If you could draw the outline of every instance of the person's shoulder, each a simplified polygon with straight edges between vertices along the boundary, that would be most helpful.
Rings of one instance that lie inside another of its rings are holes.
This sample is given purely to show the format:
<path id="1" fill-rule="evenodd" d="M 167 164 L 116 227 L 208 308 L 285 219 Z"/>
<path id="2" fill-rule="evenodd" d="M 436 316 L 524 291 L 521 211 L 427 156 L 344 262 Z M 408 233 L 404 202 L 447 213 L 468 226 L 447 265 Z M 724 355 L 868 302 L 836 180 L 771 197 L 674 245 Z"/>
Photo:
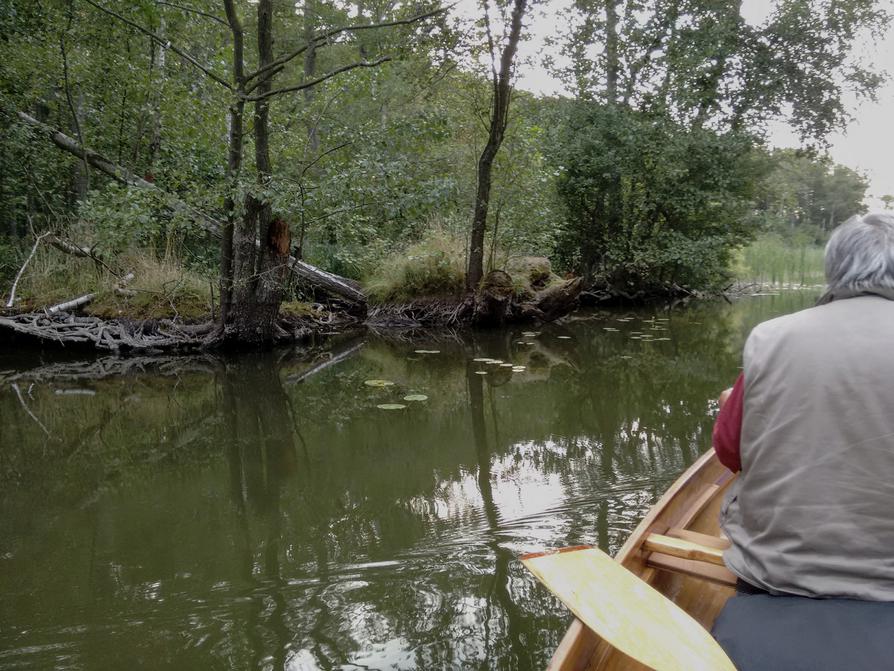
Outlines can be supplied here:
<path id="1" fill-rule="evenodd" d="M 746 340 L 743 352 L 743 362 L 746 369 L 750 368 L 757 353 L 762 353 L 761 358 L 768 356 L 770 352 L 775 351 L 789 343 L 800 341 L 806 335 L 815 334 L 817 325 L 817 318 L 821 317 L 821 312 L 825 306 L 815 306 L 777 317 L 760 323 L 752 329 Z"/>
<path id="2" fill-rule="evenodd" d="M 762 339 L 775 337 L 792 330 L 795 330 L 805 324 L 813 321 L 821 312 L 826 306 L 813 306 L 799 311 L 783 315 L 760 323 L 753 328 L 749 336 L 749 341 L 753 338 Z"/>

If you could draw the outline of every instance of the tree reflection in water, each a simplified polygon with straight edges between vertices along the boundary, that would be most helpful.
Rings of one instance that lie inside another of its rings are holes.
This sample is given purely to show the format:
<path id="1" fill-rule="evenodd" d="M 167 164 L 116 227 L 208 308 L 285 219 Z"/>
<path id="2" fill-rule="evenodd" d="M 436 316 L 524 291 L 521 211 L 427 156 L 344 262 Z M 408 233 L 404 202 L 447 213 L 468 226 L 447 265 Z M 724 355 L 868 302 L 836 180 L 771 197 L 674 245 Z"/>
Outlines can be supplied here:
<path id="1" fill-rule="evenodd" d="M 0 402 L 0 667 L 118 668 L 127 667 L 270 669 L 445 668 L 528 669 L 543 667 L 568 622 L 567 612 L 527 576 L 514 557 L 545 547 L 592 543 L 613 551 L 669 482 L 708 445 L 711 399 L 736 376 L 742 340 L 753 322 L 809 304 L 810 298 L 785 295 L 732 306 L 702 305 L 671 315 L 665 327 L 648 320 L 616 322 L 623 313 L 608 313 L 544 329 L 536 338 L 514 333 L 479 334 L 467 341 L 346 343 L 331 354 L 329 367 L 279 354 L 220 360 L 211 358 L 61 362 L 27 369 L 1 356 Z M 522 374 L 472 358 L 494 357 L 528 366 Z M 646 343 L 629 336 L 656 328 L 671 340 Z M 398 402 L 411 406 L 401 411 L 385 412 L 376 405 Z M 367 379 L 391 379 L 393 387 L 368 388 Z M 402 402 L 408 392 L 428 395 L 425 403 Z M 48 433 L 25 411 L 10 382 Z M 415 349 L 438 349 L 438 355 L 416 354 Z"/>

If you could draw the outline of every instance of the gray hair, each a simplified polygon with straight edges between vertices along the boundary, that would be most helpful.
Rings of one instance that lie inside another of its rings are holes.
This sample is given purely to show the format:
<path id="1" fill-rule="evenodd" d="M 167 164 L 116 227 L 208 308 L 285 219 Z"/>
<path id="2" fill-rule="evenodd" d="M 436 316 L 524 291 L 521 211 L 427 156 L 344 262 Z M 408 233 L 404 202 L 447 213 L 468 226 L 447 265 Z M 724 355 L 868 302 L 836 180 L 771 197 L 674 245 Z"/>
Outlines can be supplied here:
<path id="1" fill-rule="evenodd" d="M 825 273 L 829 291 L 844 290 L 857 292 L 874 289 L 894 289 L 894 215 L 887 214 L 854 215 L 834 230 L 825 248 Z"/>

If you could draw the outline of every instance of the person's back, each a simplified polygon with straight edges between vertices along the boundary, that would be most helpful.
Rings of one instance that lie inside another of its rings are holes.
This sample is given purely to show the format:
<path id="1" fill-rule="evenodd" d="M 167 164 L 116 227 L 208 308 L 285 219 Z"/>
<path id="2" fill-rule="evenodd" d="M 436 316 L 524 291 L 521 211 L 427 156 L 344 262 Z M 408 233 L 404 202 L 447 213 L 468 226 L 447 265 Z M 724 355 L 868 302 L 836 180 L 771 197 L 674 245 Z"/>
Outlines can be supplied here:
<path id="1" fill-rule="evenodd" d="M 745 391 L 740 453 L 742 471 L 725 503 L 721 523 L 733 546 L 725 555 L 726 564 L 746 582 L 768 591 L 811 596 L 845 596 L 862 599 L 894 601 L 894 411 L 894 301 L 878 295 L 861 295 L 831 302 L 761 324 L 749 335 L 744 354 Z"/>
<path id="2" fill-rule="evenodd" d="M 721 411 L 714 431 L 714 447 L 721 462 L 741 473 L 726 496 L 720 522 L 732 545 L 723 556 L 728 567 L 740 577 L 736 595 L 728 600 L 711 631 L 741 671 L 866 671 L 890 667 L 894 654 L 894 380 L 894 217 L 885 214 L 853 218 L 835 230 L 826 248 L 826 273 L 829 289 L 817 307 L 760 324 L 751 333 L 745 346 L 743 375 L 721 397 Z"/>

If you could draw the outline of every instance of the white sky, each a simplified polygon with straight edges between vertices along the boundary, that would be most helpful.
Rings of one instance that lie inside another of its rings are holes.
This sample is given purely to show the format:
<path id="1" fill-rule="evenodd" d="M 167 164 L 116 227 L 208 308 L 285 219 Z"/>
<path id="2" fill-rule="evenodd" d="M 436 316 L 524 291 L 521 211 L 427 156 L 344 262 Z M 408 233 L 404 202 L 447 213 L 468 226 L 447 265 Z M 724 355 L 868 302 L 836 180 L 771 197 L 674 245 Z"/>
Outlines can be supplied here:
<path id="1" fill-rule="evenodd" d="M 894 131 L 891 127 L 894 122 L 894 81 L 888 81 L 879 89 L 876 102 L 857 100 L 854 96 L 846 99 L 848 109 L 853 118 L 847 129 L 830 137 L 830 153 L 834 161 L 858 170 L 871 179 L 866 202 L 871 210 L 882 210 L 880 195 L 894 194 Z M 520 46 L 520 56 L 527 63 L 519 69 L 519 87 L 536 93 L 551 94 L 564 92 L 561 84 L 547 72 L 540 62 L 545 49 L 544 42 L 546 38 L 559 32 L 557 9 L 567 6 L 569 0 L 545 0 L 537 9 L 528 26 L 530 38 Z M 875 45 L 868 40 L 858 48 L 876 68 L 894 74 L 894 43 L 882 35 L 877 35 Z M 758 23 L 765 19 L 774 3 L 770 0 L 744 0 L 742 14 L 749 23 Z M 775 124 L 770 131 L 770 144 L 779 147 L 798 147 L 798 139 L 784 124 Z M 459 13 L 468 16 L 478 16 L 478 0 L 459 0 Z M 894 9 L 894 0 L 882 0 L 890 9 Z"/>

